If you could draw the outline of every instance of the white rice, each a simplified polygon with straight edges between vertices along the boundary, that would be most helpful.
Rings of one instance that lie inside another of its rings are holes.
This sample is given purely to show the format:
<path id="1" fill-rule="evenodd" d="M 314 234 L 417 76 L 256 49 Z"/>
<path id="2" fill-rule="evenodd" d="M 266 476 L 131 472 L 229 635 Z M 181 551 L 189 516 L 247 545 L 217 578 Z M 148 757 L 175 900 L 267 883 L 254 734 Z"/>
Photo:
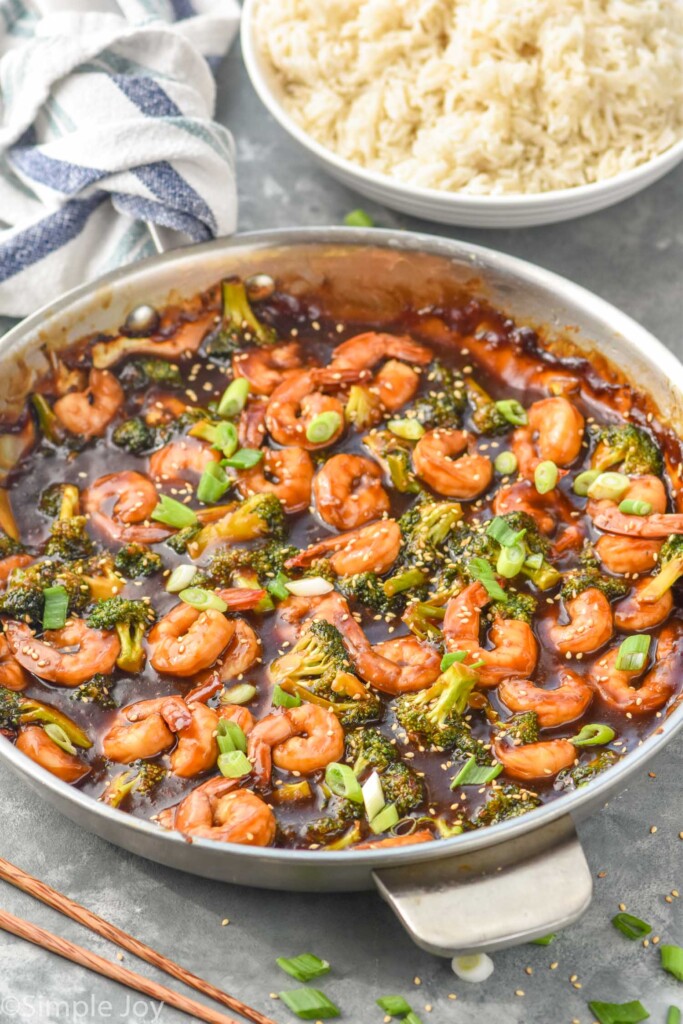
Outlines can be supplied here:
<path id="1" fill-rule="evenodd" d="M 256 10 L 257 37 L 283 85 L 285 106 L 299 125 L 317 141 L 350 161 L 412 185 L 474 194 L 540 192 L 594 182 L 633 168 L 666 149 L 683 136 L 683 2 L 679 0 L 260 0 Z"/>

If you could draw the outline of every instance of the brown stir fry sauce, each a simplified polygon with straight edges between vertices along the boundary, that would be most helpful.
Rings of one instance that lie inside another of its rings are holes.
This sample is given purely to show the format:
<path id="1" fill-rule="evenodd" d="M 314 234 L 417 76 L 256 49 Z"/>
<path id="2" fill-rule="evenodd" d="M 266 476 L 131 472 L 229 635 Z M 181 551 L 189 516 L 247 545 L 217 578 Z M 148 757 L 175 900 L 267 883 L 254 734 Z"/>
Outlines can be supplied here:
<path id="1" fill-rule="evenodd" d="M 537 335 L 473 299 L 453 309 L 409 310 L 391 326 L 327 323 L 318 310 L 258 279 L 248 289 L 233 279 L 179 308 L 148 314 L 147 337 L 128 332 L 89 340 L 63 353 L 18 422 L 7 426 L 1 449 L 10 468 L 0 497 L 2 614 L 5 632 L 0 653 L 0 714 L 4 740 L 94 798 L 194 837 L 313 849 L 436 839 L 503 820 L 561 796 L 611 767 L 657 727 L 679 699 L 683 626 L 675 581 L 683 574 L 683 524 L 678 491 L 679 441 L 609 367 L 545 349 Z"/>

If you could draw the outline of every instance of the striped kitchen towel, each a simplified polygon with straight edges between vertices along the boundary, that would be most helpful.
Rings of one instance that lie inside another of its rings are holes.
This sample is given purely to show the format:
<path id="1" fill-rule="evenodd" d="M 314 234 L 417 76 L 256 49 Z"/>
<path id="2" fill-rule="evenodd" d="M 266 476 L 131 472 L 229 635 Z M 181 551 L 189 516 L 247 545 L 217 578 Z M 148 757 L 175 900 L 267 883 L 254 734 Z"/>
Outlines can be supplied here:
<path id="1" fill-rule="evenodd" d="M 233 141 L 227 129 L 213 121 L 215 86 L 211 68 L 226 52 L 236 32 L 240 11 L 233 0 L 132 0 L 63 0 L 0 0 L 0 316 L 22 317 L 72 287 L 154 251 L 146 221 L 169 229 L 185 242 L 204 240 L 235 231 L 236 199 Z"/>

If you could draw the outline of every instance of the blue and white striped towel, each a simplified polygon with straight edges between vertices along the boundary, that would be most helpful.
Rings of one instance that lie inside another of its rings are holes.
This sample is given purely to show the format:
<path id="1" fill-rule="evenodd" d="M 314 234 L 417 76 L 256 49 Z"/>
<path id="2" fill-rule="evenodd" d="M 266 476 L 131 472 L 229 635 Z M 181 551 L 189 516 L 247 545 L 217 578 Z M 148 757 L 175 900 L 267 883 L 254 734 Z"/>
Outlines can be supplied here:
<path id="1" fill-rule="evenodd" d="M 239 7 L 231 0 L 177 0 L 88 0 L 87 11 L 75 0 L 38 0 L 0 0 L 0 315 L 22 317 L 71 287 L 154 251 L 145 220 L 181 233 L 184 240 L 203 240 L 235 231 L 236 197 L 232 135 L 212 120 L 216 92 L 211 67 L 228 49 L 238 26 Z"/>

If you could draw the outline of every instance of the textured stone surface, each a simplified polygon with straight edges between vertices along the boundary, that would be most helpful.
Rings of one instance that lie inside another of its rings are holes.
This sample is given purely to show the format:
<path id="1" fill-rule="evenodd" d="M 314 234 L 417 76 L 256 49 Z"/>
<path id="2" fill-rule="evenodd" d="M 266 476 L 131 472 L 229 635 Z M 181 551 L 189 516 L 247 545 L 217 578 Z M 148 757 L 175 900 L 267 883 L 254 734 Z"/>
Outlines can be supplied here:
<path id="1" fill-rule="evenodd" d="M 383 903 L 374 895 L 306 896 L 238 889 L 180 874 L 126 854 L 70 825 L 0 766 L 1 855 L 20 865 L 272 1016 L 280 1024 L 295 1019 L 268 994 L 287 985 L 273 958 L 309 950 L 329 959 L 335 968 L 322 987 L 344 1008 L 344 1019 L 355 1024 L 380 1024 L 382 1017 L 373 1000 L 383 993 L 405 993 L 426 1024 L 589 1024 L 588 999 L 619 1001 L 642 998 L 654 1024 L 664 1024 L 668 1005 L 683 1005 L 683 986 L 660 970 L 658 951 L 624 940 L 608 923 L 621 904 L 652 923 L 661 940 L 683 944 L 681 901 L 664 902 L 671 889 L 683 888 L 680 781 L 683 771 L 683 740 L 679 737 L 651 767 L 656 779 L 644 772 L 610 806 L 580 827 L 580 832 L 595 879 L 595 899 L 584 919 L 546 948 L 527 946 L 495 955 L 495 975 L 483 986 L 469 986 L 453 977 L 449 965 L 414 948 Z M 317 170 L 266 115 L 247 81 L 235 50 L 219 72 L 220 116 L 235 132 L 239 142 L 241 229 L 308 224 L 337 224 L 347 211 L 362 204 L 381 225 L 417 228 L 471 240 L 535 261 L 589 287 L 631 314 L 682 356 L 683 234 L 683 167 L 641 195 L 609 211 L 563 225 L 515 231 L 476 232 L 419 223 L 364 202 Z M 13 939 L 0 935 L 0 1021 L 116 1021 L 132 1024 L 153 1020 L 175 1024 L 183 1015 L 136 1001 L 126 990 Z M 11 888 L 4 887 L 1 905 L 110 957 L 113 948 Z M 155 973 L 126 954 L 125 963 L 147 975 Z M 18 1007 L 15 1001 L 40 998 L 42 1005 Z"/>

